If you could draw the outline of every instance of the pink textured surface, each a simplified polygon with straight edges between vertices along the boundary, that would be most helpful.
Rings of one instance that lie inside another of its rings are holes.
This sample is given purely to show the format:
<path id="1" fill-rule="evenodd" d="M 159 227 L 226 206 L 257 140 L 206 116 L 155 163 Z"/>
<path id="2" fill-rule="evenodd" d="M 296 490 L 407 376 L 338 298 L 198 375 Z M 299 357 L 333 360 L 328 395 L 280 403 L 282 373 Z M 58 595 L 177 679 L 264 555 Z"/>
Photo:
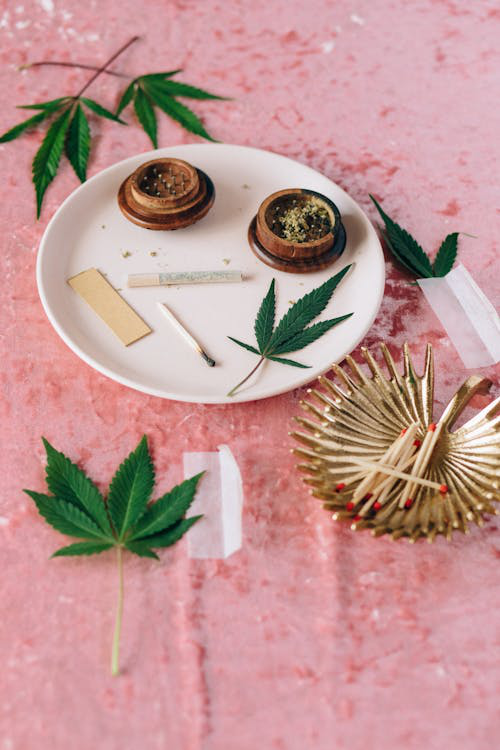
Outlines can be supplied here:
<path id="1" fill-rule="evenodd" d="M 432 546 L 373 539 L 334 524 L 302 487 L 289 452 L 288 427 L 304 391 L 236 407 L 198 406 L 162 401 L 128 390 L 92 371 L 64 346 L 46 320 L 37 296 L 34 270 L 38 243 L 48 219 L 77 182 L 67 163 L 47 194 L 41 222 L 35 223 L 29 161 L 41 138 L 39 131 L 0 148 L 2 163 L 0 226 L 3 293 L 1 330 L 3 410 L 2 487 L 0 526 L 1 615 L 0 746 L 1 750 L 165 750 L 291 750 L 434 749 L 489 750 L 500 743 L 498 639 L 500 538 L 495 518 L 466 536 Z M 17 65 L 46 57 L 94 63 L 105 59 L 134 32 L 144 37 L 115 67 L 134 74 L 182 66 L 184 80 L 233 97 L 235 101 L 193 104 L 215 138 L 265 148 L 302 160 L 338 182 L 375 217 L 366 195 L 371 192 L 431 250 L 448 231 L 461 230 L 478 236 L 460 239 L 460 257 L 493 302 L 499 300 L 498 107 L 500 13 L 497 0 L 467 3 L 456 0 L 376 0 L 223 2 L 219 0 L 133 1 L 4 0 L 0 8 L 0 132 L 20 117 L 14 105 L 77 91 L 87 73 L 46 68 L 18 73 Z M 127 558 L 125 619 L 122 643 L 123 675 L 115 680 L 107 674 L 116 585 L 115 563 L 109 554 L 83 560 L 48 560 L 63 538 L 44 524 L 20 488 L 43 488 L 42 433 L 104 484 L 144 431 L 150 436 L 162 489 L 181 479 L 183 450 L 214 450 L 221 441 L 229 444 L 241 467 L 246 495 L 243 550 L 224 562 L 188 560 L 184 542 L 161 554 L 161 563 Z M 436 345 L 438 410 L 467 375 L 419 290 L 388 263 L 386 297 L 365 345 L 387 338 L 395 352 L 409 338 L 419 363 L 427 339 Z M 142 130 L 92 121 L 94 142 L 90 174 L 150 146 Z M 119 80 L 103 76 L 88 93 L 112 108 L 118 102 Z M 160 119 L 160 145 L 190 142 L 191 137 L 165 118 Z"/>

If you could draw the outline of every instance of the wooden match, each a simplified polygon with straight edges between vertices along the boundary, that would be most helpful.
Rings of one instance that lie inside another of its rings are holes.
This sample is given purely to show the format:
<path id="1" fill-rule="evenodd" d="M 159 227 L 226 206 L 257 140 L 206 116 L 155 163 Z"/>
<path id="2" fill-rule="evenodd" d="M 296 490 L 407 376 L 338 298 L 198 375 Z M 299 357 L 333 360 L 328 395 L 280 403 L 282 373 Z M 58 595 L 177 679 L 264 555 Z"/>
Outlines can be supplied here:
<path id="1" fill-rule="evenodd" d="M 184 339 L 203 359 L 209 367 L 214 367 L 216 363 L 213 359 L 209 357 L 192 335 L 189 333 L 164 303 L 158 303 L 158 305 L 163 314 L 172 325 L 173 327 Z"/>

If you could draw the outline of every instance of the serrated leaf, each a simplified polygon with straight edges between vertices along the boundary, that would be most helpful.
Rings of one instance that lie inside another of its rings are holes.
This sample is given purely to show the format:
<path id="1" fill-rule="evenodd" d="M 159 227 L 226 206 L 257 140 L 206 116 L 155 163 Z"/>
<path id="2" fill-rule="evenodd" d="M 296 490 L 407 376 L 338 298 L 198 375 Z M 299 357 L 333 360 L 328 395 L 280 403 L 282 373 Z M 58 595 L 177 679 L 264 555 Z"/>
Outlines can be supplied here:
<path id="1" fill-rule="evenodd" d="M 185 519 L 179 521 L 163 532 L 146 537 L 140 541 L 151 548 L 164 548 L 172 545 L 180 539 L 202 516 L 198 515 Z"/>
<path id="2" fill-rule="evenodd" d="M 23 491 L 32 498 L 36 504 L 39 512 L 51 526 L 62 533 L 79 538 L 106 539 L 104 534 L 87 514 L 71 503 L 67 502 L 63 500 L 40 493 L 28 490 Z"/>
<path id="3" fill-rule="evenodd" d="M 326 308 L 337 286 L 351 267 L 351 263 L 320 286 L 305 295 L 294 304 L 290 308 L 280 321 L 268 345 L 268 350 L 271 354 L 282 344 L 304 328 Z"/>
<path id="4" fill-rule="evenodd" d="M 273 354 L 282 354 L 297 351 L 312 343 L 332 328 L 341 322 L 351 317 L 353 313 L 351 313 L 332 319 L 318 322 L 301 331 L 285 341 L 279 346 L 273 350 Z"/>
<path id="5" fill-rule="evenodd" d="M 148 135 L 154 147 L 158 148 L 157 139 L 157 125 L 156 114 L 149 98 L 144 92 L 142 88 L 138 88 L 135 95 L 134 102 L 134 108 L 139 121 L 147 135 Z"/>
<path id="6" fill-rule="evenodd" d="M 145 84 L 145 88 L 147 92 L 156 105 L 162 109 L 166 114 L 179 123 L 187 130 L 208 140 L 215 141 L 206 131 L 201 121 L 193 111 L 163 91 L 162 87 L 151 81 Z"/>
<path id="7" fill-rule="evenodd" d="M 256 336 L 261 351 L 230 336 L 230 340 L 253 353 L 261 356 L 261 360 L 257 364 L 245 378 L 228 392 L 227 396 L 232 397 L 238 390 L 260 366 L 264 358 L 283 364 L 305 369 L 310 367 L 294 360 L 279 357 L 274 355 L 298 350 L 303 348 L 314 341 L 335 325 L 350 317 L 352 313 L 333 319 L 321 322 L 307 328 L 308 324 L 324 310 L 331 298 L 335 289 L 351 267 L 351 263 L 319 287 L 306 294 L 293 305 L 282 318 L 277 327 L 267 340 L 264 347 L 262 343 L 268 335 L 274 324 L 275 300 L 274 279 L 266 296 L 261 304 L 254 327 Z"/>
<path id="8" fill-rule="evenodd" d="M 303 364 L 293 360 L 279 357 L 270 355 L 267 355 L 266 358 L 276 362 L 300 368 L 309 369 L 311 366 Z"/>
<path id="9" fill-rule="evenodd" d="M 182 72 L 182 69 L 176 69 L 171 71 L 161 72 L 149 74 L 144 75 L 137 79 L 141 81 L 144 80 L 152 80 L 154 81 L 159 80 L 163 80 L 177 74 Z"/>
<path id="10" fill-rule="evenodd" d="M 238 345 L 247 350 L 255 354 L 260 355 L 261 353 L 258 349 L 235 338 L 230 336 L 228 336 L 229 339 Z"/>
<path id="11" fill-rule="evenodd" d="M 46 480 L 49 491 L 58 498 L 73 505 L 89 515 L 106 536 L 112 537 L 112 531 L 107 514 L 103 497 L 95 485 L 78 466 L 62 453 L 56 450 L 46 439 L 42 438 L 46 451 L 47 458 L 46 473 Z"/>
<path id="12" fill-rule="evenodd" d="M 136 540 L 163 531 L 181 519 L 185 514 L 193 501 L 197 488 L 198 483 L 203 474 L 202 472 L 176 486 L 150 506 L 133 529 L 129 540 Z"/>
<path id="13" fill-rule="evenodd" d="M 385 229 L 386 228 L 381 228 L 381 234 L 386 245 L 389 250 L 397 261 L 411 273 L 417 277 L 420 277 L 421 275 L 420 269 L 412 264 L 411 261 L 401 256 L 392 244 Z"/>
<path id="14" fill-rule="evenodd" d="M 40 123 L 52 113 L 44 111 L 18 124 L 0 136 L 0 143 L 10 142 L 20 136 L 25 131 L 30 128 L 34 127 Z"/>
<path id="15" fill-rule="evenodd" d="M 125 460 L 120 466 L 113 478 L 110 487 L 108 497 L 108 508 L 118 537 L 121 542 L 127 530 L 136 523 L 145 511 L 154 486 L 154 470 L 145 435 L 139 443 L 137 447 Z"/>
<path id="16" fill-rule="evenodd" d="M 18 105 L 17 108 L 25 109 L 44 110 L 50 110 L 54 111 L 67 102 L 71 101 L 71 97 L 61 97 L 46 102 L 36 103 L 28 105 Z"/>
<path id="17" fill-rule="evenodd" d="M 218 96 L 204 90 L 181 82 L 170 80 L 164 80 L 156 78 L 152 81 L 162 89 L 165 94 L 171 96 L 179 96 L 202 100 L 227 100 L 227 97 Z M 147 76 L 143 78 L 148 78 Z"/>
<path id="18" fill-rule="evenodd" d="M 158 556 L 155 552 L 150 549 L 148 545 L 142 542 L 136 541 L 138 542 L 127 541 L 125 544 L 126 549 L 135 554 L 141 557 L 153 558 L 159 560 Z"/>
<path id="19" fill-rule="evenodd" d="M 135 92 L 135 88 L 137 84 L 134 79 L 127 87 L 124 92 L 121 98 L 117 108 L 116 115 L 118 118 L 121 113 L 128 105 L 132 101 Z"/>
<path id="20" fill-rule="evenodd" d="M 67 157 L 72 165 L 75 172 L 82 183 L 86 180 L 87 166 L 90 149 L 90 131 L 87 119 L 81 106 L 78 104 L 75 110 L 69 126 L 65 147 Z"/>
<path id="21" fill-rule="evenodd" d="M 44 194 L 47 188 L 56 175 L 64 145 L 66 135 L 70 119 L 70 110 L 68 109 L 52 123 L 41 145 L 34 158 L 32 167 L 33 177 L 33 182 L 35 186 L 37 199 L 37 218 L 39 218 Z"/>
<path id="22" fill-rule="evenodd" d="M 444 277 L 452 268 L 456 259 L 458 248 L 458 232 L 448 234 L 441 244 L 433 264 L 433 272 L 436 277 Z"/>
<path id="23" fill-rule="evenodd" d="M 84 97 L 80 97 L 80 101 L 84 103 L 87 107 L 96 114 L 102 117 L 119 123 L 124 125 L 128 124 L 121 120 L 118 115 L 111 112 L 95 101 Z"/>
<path id="24" fill-rule="evenodd" d="M 212 142 L 217 142 L 205 129 L 201 121 L 195 113 L 186 106 L 171 97 L 161 101 L 155 100 L 159 107 L 168 115 L 175 120 L 186 130 L 194 134 L 202 137 Z"/>
<path id="25" fill-rule="evenodd" d="M 428 257 L 422 248 L 414 238 L 404 229 L 390 218 L 383 210 L 374 197 L 371 194 L 370 197 L 385 224 L 386 235 L 389 247 L 398 257 L 404 259 L 406 267 L 410 266 L 418 276 L 429 278 L 433 276 L 432 266 Z"/>
<path id="26" fill-rule="evenodd" d="M 118 568 L 118 596 L 111 662 L 111 673 L 116 676 L 119 672 L 119 647 L 123 607 L 123 551 L 126 550 L 141 557 L 160 559 L 151 547 L 167 547 L 178 541 L 201 516 L 188 519 L 182 518 L 193 498 L 201 473 L 175 487 L 147 510 L 147 505 L 154 483 L 154 471 L 145 435 L 136 448 L 121 465 L 113 478 L 109 493 L 110 510 L 120 537 L 107 537 L 82 507 L 82 482 L 86 492 L 90 490 L 91 497 L 99 493 L 86 476 L 61 453 L 57 451 L 45 440 L 47 455 L 47 482 L 69 500 L 28 490 L 23 491 L 33 499 L 40 513 L 51 526 L 62 533 L 82 540 L 56 550 L 51 557 L 81 556 L 97 554 L 116 547 L 117 551 L 116 559 Z M 135 530 L 138 539 L 126 538 L 127 531 L 133 523 L 137 523 Z M 146 508 L 147 512 L 141 525 L 141 517 Z"/>
<path id="27" fill-rule="evenodd" d="M 59 549 L 50 556 L 53 557 L 90 555 L 97 554 L 113 548 L 113 543 L 99 542 L 87 541 L 89 542 L 78 542 Z"/>
<path id="28" fill-rule="evenodd" d="M 273 331 L 275 319 L 275 307 L 276 303 L 275 292 L 275 281 L 273 278 L 268 291 L 262 302 L 257 315 L 254 327 L 255 335 L 261 352 L 264 352 L 266 347 L 270 340 Z"/>

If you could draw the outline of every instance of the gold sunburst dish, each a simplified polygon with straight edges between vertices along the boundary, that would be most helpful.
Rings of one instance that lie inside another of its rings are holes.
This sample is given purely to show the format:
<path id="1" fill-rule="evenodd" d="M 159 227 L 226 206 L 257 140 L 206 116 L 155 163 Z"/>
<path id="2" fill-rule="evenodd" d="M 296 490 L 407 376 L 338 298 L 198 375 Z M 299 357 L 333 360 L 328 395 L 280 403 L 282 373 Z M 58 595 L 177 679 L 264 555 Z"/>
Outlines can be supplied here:
<path id="1" fill-rule="evenodd" d="M 389 533 L 394 540 L 405 536 L 412 542 L 425 536 L 431 543 L 439 533 L 450 539 L 454 529 L 467 534 L 469 523 L 483 524 L 484 514 L 499 514 L 494 504 L 500 502 L 500 397 L 493 401 L 460 427 L 452 431 L 452 427 L 474 394 L 488 391 L 491 381 L 476 375 L 469 377 L 457 391 L 438 420 L 433 417 L 434 370 L 432 347 L 428 343 L 423 376 L 416 375 L 406 343 L 403 350 L 404 372 L 400 374 L 386 345 L 381 343 L 380 347 L 389 373 L 388 378 L 368 350 L 363 347 L 362 355 L 370 370 L 369 377 L 350 356 L 345 358 L 351 373 L 336 364 L 331 367 L 340 385 L 324 376 L 319 379 L 322 388 L 307 391 L 316 403 L 302 400 L 301 405 L 312 417 L 295 417 L 296 422 L 305 430 L 289 433 L 302 445 L 292 451 L 304 461 L 297 467 L 308 476 L 303 479 L 311 488 L 311 494 L 320 499 L 336 520 L 349 520 L 353 530 L 370 529 L 374 537 Z"/>

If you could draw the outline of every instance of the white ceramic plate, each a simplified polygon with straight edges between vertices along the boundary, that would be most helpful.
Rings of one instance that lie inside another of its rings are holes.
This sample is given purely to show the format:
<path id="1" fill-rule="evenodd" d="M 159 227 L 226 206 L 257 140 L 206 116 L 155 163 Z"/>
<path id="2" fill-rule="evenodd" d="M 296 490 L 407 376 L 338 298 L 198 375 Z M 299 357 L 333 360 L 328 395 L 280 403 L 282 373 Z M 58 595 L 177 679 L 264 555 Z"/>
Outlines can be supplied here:
<path id="1" fill-rule="evenodd" d="M 335 183 L 308 167 L 277 154 L 247 147 L 221 144 L 194 144 L 165 148 L 138 155 L 111 166 L 86 182 L 67 198 L 51 220 L 42 239 L 37 264 L 38 289 L 46 314 L 59 335 L 80 358 L 108 377 L 143 392 L 165 398 L 204 403 L 231 403 L 271 397 L 309 382 L 353 350 L 369 329 L 380 306 L 384 287 L 384 258 L 375 230 L 359 206 Z M 292 274 L 273 270 L 255 258 L 247 243 L 247 227 L 263 199 L 272 192 L 289 187 L 309 188 L 324 194 L 338 204 L 347 235 L 347 246 L 341 257 L 326 270 L 308 274 Z M 170 232 L 152 231 L 135 226 L 123 217 L 115 200 L 120 183 L 144 161 L 165 156 L 180 157 L 205 171 L 215 183 L 216 197 L 214 206 L 203 220 L 188 228 Z M 253 326 L 256 313 L 273 277 L 277 287 L 277 321 L 293 302 L 353 261 L 356 265 L 341 283 L 320 320 L 354 312 L 353 316 L 304 349 L 290 356 L 312 367 L 301 369 L 267 361 L 234 398 L 226 398 L 226 392 L 247 374 L 256 363 L 256 356 L 229 341 L 228 334 L 255 345 Z M 126 348 L 66 283 L 69 277 L 92 266 L 99 269 L 155 332 Z M 193 286 L 126 289 L 126 278 L 129 273 L 216 269 L 241 269 L 247 279 L 243 283 Z M 210 369 L 169 325 L 158 308 L 157 301 L 165 302 L 218 364 Z"/>

